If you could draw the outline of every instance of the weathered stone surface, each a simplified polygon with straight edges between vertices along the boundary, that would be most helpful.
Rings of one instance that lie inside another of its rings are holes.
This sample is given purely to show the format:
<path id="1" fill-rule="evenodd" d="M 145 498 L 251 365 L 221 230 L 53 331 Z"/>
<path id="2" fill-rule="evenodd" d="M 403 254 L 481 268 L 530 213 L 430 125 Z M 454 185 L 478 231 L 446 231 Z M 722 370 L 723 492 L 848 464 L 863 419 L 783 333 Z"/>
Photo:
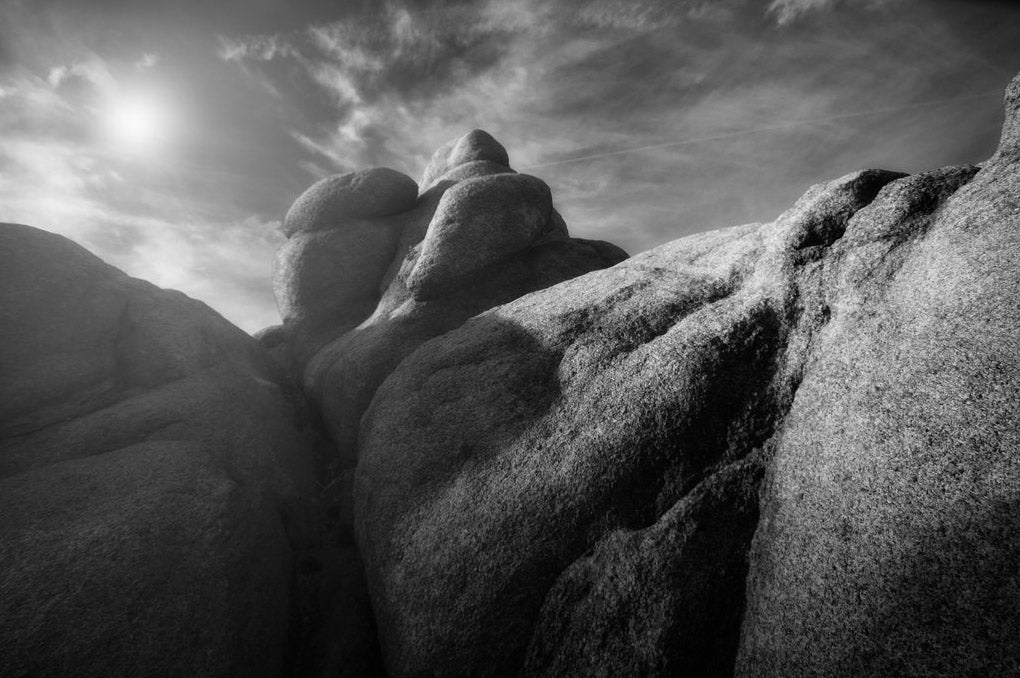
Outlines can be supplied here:
<path id="1" fill-rule="evenodd" d="M 283 324 L 279 324 L 266 327 L 252 334 L 252 337 L 267 350 L 275 348 L 286 342 L 286 336 Z"/>
<path id="2" fill-rule="evenodd" d="M 285 325 L 280 324 L 264 328 L 251 335 L 262 347 L 283 376 L 290 375 L 290 353 Z"/>
<path id="3" fill-rule="evenodd" d="M 775 271 L 761 273 L 752 285 L 752 266 L 768 248 L 763 228 L 751 226 L 664 248 L 525 297 L 471 319 L 459 329 L 418 349 L 383 383 L 363 420 L 356 490 L 359 538 L 366 561 L 388 667 L 395 675 L 455 671 L 454 664 L 475 675 L 512 675 L 521 667 L 546 595 L 569 565 L 616 530 L 639 530 L 652 525 L 717 465 L 733 462 L 769 438 L 771 418 L 791 389 L 775 363 L 785 334 L 783 306 L 756 292 L 771 276 L 781 298 L 787 287 Z M 811 202 L 790 218 L 799 228 Z"/>
<path id="4" fill-rule="evenodd" d="M 462 280 L 458 287 L 440 298 L 422 301 L 414 299 L 406 285 L 407 272 L 414 269 L 416 251 L 412 252 L 371 318 L 322 349 L 308 365 L 304 375 L 306 390 L 312 394 L 344 462 L 351 465 L 355 460 L 359 421 L 379 385 L 398 364 L 425 342 L 456 327 L 477 314 L 531 292 L 596 269 L 612 265 L 627 257 L 622 251 L 607 243 L 570 239 L 549 242 L 523 251 Z"/>
<path id="5" fill-rule="evenodd" d="M 434 190 L 445 182 L 457 182 L 469 179 L 499 174 L 516 173 L 508 165 L 488 160 L 475 160 L 453 166 L 430 183 L 429 190 Z"/>
<path id="6" fill-rule="evenodd" d="M 753 224 L 687 238 L 483 312 L 410 353 L 382 383 L 361 422 L 355 519 L 390 675 L 612 675 L 846 676 L 851 675 L 1011 675 L 1020 672 L 1017 560 L 1020 556 L 1020 422 L 1015 405 L 1020 395 L 1020 265 L 1020 167 L 1016 150 L 1019 80 L 1010 89 L 1002 148 L 984 167 L 956 167 L 912 176 L 865 170 L 813 188 L 775 223 Z"/>
<path id="7" fill-rule="evenodd" d="M 0 337 L 0 578 L 0 673 L 7 675 L 279 675 L 284 665 L 290 616 L 293 550 L 308 540 L 301 518 L 313 490 L 314 444 L 295 423 L 295 412 L 258 343 L 199 302 L 130 278 L 61 237 L 25 226 L 0 225 L 0 314 L 4 330 Z"/>
<path id="8" fill-rule="evenodd" d="M 936 173 L 899 182 L 859 214 L 834 253 L 824 282 L 830 316 L 789 414 L 763 496 L 763 518 L 754 542 L 739 673 L 750 676 L 912 675 L 917 676 L 1020 675 L 1018 560 L 1020 556 L 1020 429 L 1016 404 L 1020 395 L 1020 265 L 1020 170 L 1016 157 L 1006 151 L 970 179 L 973 170 Z M 967 178 L 969 182 L 947 199 L 946 194 Z"/>
<path id="9" fill-rule="evenodd" d="M 390 168 L 373 168 L 353 173 L 329 176 L 315 183 L 297 199 L 286 214 L 283 224 L 283 233 L 289 237 L 297 233 L 343 228 L 348 220 L 380 217 L 407 211 L 413 207 L 417 198 L 418 187 L 410 177 Z"/>
<path id="10" fill-rule="evenodd" d="M 1005 100 L 1006 107 L 1004 125 L 998 149 L 994 160 L 1004 164 L 1017 162 L 1020 155 L 1020 77 L 1016 77 L 1010 84 L 1007 90 Z"/>
<path id="11" fill-rule="evenodd" d="M 509 159 L 506 149 L 488 133 L 482 130 L 476 129 L 457 139 L 453 139 L 442 146 L 434 153 L 422 177 L 420 184 L 422 193 L 428 190 L 439 180 L 455 168 L 478 162 L 487 162 L 509 169 Z"/>
<path id="12" fill-rule="evenodd" d="M 278 252 L 274 288 L 283 317 L 293 362 L 340 451 L 339 466 L 353 466 L 359 419 L 379 384 L 400 361 L 427 340 L 449 331 L 478 313 L 538 289 L 623 260 L 627 254 L 607 243 L 570 239 L 563 218 L 553 208 L 549 187 L 538 178 L 514 173 L 506 164 L 506 151 L 486 133 L 476 130 L 438 150 L 431 166 L 437 177 L 409 211 L 378 219 L 350 220 L 339 230 L 297 234 Z"/>
<path id="13" fill-rule="evenodd" d="M 544 232 L 551 231 L 552 196 L 548 186 L 538 178 L 517 174 L 500 174 L 461 181 L 447 190 L 440 201 L 421 246 L 417 259 L 406 280 L 406 285 L 416 299 L 423 300 L 451 293 L 466 277 L 537 243 Z"/>
<path id="14" fill-rule="evenodd" d="M 290 551 L 276 508 L 233 479 L 205 445 L 178 440 L 163 440 L 129 445 L 87 457 L 57 462 L 0 481 L 0 508 L 4 516 L 0 532 L 0 565 L 2 665 L 5 675 L 237 675 L 280 675 L 285 648 L 291 572 Z"/>
<path id="15" fill-rule="evenodd" d="M 274 293 L 284 324 L 294 363 L 300 368 L 325 344 L 356 326 L 371 314 L 379 300 L 379 285 L 392 260 L 405 220 L 402 216 L 371 220 L 350 220 L 340 229 L 299 233 L 291 237 L 277 252 L 273 269 Z"/>
<path id="16" fill-rule="evenodd" d="M 746 546 L 757 523 L 760 459 L 739 461 L 706 479 L 666 512 L 655 524 L 640 530 L 615 530 L 597 545 L 593 553 L 574 562 L 561 576 L 545 598 L 522 675 L 647 676 L 731 676 L 741 620 L 743 582 L 747 572 Z"/>

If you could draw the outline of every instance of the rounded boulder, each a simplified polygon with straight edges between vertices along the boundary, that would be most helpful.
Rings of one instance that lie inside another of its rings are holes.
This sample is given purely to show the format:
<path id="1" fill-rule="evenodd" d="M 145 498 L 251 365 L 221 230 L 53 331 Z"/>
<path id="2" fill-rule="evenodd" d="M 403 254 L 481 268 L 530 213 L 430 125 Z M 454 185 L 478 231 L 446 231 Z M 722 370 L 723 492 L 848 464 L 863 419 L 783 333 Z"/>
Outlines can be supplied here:
<path id="1" fill-rule="evenodd" d="M 309 187 L 294 203 L 286 214 L 283 224 L 283 232 L 288 238 L 299 232 L 319 231 L 338 228 L 347 220 L 380 217 L 407 211 L 413 208 L 417 200 L 418 187 L 414 180 L 400 172 L 389 168 L 374 168 L 357 172 L 326 177 Z"/>
<path id="2" fill-rule="evenodd" d="M 547 184 L 532 176 L 520 174 L 500 174 L 464 180 L 447 190 L 440 201 L 421 246 L 417 261 L 405 281 L 415 299 L 431 298 L 448 291 L 466 276 L 531 246 L 550 231 L 552 208 L 551 192 Z"/>
<path id="3" fill-rule="evenodd" d="M 488 133 L 479 129 L 475 129 L 457 139 L 451 140 L 436 150 L 429 162 L 421 181 L 422 190 L 426 190 L 434 183 L 456 167 L 470 163 L 483 161 L 504 167 L 509 169 L 509 156 L 504 146 Z"/>

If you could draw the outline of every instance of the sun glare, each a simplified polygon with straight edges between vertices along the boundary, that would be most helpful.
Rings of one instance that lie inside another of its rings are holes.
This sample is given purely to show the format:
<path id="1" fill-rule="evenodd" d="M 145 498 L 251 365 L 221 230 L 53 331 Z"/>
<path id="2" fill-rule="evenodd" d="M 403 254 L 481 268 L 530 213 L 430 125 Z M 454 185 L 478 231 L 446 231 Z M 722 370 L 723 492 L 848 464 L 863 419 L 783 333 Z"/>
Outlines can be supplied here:
<path id="1" fill-rule="evenodd" d="M 111 101 L 106 113 L 106 126 L 108 136 L 119 146 L 135 151 L 150 148 L 166 137 L 169 121 L 166 108 L 159 99 L 150 94 L 133 94 L 119 97 Z"/>

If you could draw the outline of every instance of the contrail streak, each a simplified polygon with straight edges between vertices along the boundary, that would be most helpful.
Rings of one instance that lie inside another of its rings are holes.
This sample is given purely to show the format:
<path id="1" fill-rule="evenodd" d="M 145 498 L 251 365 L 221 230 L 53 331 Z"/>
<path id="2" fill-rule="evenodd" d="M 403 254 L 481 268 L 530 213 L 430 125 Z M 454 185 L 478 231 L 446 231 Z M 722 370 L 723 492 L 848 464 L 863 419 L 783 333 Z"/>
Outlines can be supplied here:
<path id="1" fill-rule="evenodd" d="M 520 168 L 524 171 L 627 154 L 681 146 L 691 144 L 725 139 L 800 126 L 816 124 L 907 110 L 1002 95 L 1000 91 L 982 93 L 916 103 L 905 105 L 803 120 L 792 121 L 726 133 L 616 150 L 536 164 Z"/>

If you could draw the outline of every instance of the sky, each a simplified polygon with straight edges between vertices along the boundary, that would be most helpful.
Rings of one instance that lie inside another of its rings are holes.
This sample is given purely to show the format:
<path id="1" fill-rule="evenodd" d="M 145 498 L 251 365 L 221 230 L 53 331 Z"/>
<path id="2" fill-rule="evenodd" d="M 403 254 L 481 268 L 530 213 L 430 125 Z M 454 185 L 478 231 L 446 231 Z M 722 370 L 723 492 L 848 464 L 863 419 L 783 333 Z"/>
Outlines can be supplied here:
<path id="1" fill-rule="evenodd" d="M 951 164 L 980 162 L 993 152 L 1002 122 L 1002 92 L 1020 68 L 1020 3 L 985 0 L 569 0 L 393 1 L 295 0 L 0 0 L 0 221 L 24 223 L 65 235 L 129 274 L 201 299 L 249 332 L 280 322 L 270 288 L 272 255 L 284 240 L 277 228 L 288 207 L 305 188 L 324 176 L 377 166 L 393 167 L 418 179 L 435 147 L 476 127 L 489 131 L 508 148 L 512 167 L 545 179 L 574 236 L 610 240 L 633 254 L 694 232 L 777 217 L 812 184 L 867 166 L 913 172 Z"/>

